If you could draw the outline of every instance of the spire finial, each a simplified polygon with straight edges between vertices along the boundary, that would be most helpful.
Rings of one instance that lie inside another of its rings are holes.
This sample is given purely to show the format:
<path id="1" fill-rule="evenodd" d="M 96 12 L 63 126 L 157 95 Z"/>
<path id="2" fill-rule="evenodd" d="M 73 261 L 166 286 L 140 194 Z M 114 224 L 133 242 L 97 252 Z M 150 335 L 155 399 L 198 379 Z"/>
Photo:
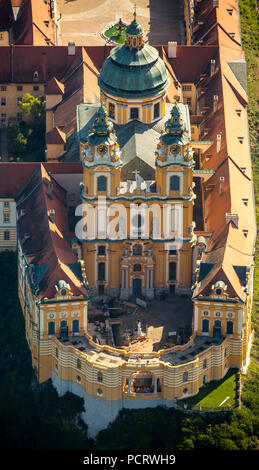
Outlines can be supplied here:
<path id="1" fill-rule="evenodd" d="M 134 5 L 134 11 L 133 15 L 135 22 L 136 20 L 136 2 Z"/>

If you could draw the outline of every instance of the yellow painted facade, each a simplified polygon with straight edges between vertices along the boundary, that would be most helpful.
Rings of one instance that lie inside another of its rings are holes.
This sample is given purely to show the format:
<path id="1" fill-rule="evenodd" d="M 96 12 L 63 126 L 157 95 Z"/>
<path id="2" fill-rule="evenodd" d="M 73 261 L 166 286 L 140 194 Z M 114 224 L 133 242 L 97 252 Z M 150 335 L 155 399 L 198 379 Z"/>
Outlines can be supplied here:
<path id="1" fill-rule="evenodd" d="M 109 119 L 118 124 L 124 125 L 136 118 L 136 112 L 137 114 L 137 119 L 145 124 L 150 124 L 164 117 L 165 111 L 166 93 L 163 93 L 157 96 L 139 99 L 132 99 L 116 97 L 108 94 L 107 92 L 102 91 L 102 96 L 105 100 L 105 103 Z"/>
<path id="2" fill-rule="evenodd" d="M 16 228 L 16 204 L 14 199 L 10 198 L 0 198 L 0 251 L 10 250 L 15 251 L 17 243 Z"/>
<path id="3" fill-rule="evenodd" d="M 25 94 L 28 93 L 35 97 L 44 95 L 44 84 L 31 81 L 31 83 L 0 83 L 0 104 L 1 126 L 7 126 L 11 122 L 20 121 L 22 117 L 21 110 L 18 104 L 22 99 Z"/>

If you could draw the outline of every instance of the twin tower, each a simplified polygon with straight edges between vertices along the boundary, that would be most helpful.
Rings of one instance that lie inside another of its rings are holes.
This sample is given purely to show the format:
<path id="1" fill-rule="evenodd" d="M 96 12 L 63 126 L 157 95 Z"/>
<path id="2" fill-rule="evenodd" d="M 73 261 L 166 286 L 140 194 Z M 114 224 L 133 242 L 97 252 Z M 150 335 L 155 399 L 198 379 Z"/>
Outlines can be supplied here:
<path id="1" fill-rule="evenodd" d="M 166 91 L 170 83 L 166 67 L 155 48 L 144 43 L 143 31 L 135 18 L 126 30 L 126 40 L 124 44 L 113 49 L 104 63 L 99 76 L 99 84 L 101 92 L 101 106 L 97 109 L 85 141 L 80 142 L 83 171 L 81 222 L 77 225 L 76 234 L 81 241 L 91 295 L 107 295 L 128 299 L 132 296 L 153 299 L 155 295 L 165 291 L 169 294 L 179 293 L 190 294 L 192 263 L 192 247 L 195 242 L 193 215 L 195 195 L 193 191 L 193 153 L 190 146 L 190 127 L 188 106 L 178 101 L 173 104 L 166 103 Z M 129 153 L 137 153 L 133 143 L 137 139 L 141 148 L 138 168 L 133 168 Z M 149 165 L 153 179 L 145 176 Z"/>

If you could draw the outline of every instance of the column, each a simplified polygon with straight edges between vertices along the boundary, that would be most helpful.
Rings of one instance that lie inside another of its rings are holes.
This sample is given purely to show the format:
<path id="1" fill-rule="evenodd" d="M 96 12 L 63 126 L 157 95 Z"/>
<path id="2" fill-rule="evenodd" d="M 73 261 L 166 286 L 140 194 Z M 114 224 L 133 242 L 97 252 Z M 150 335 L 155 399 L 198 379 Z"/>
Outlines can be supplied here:
<path id="1" fill-rule="evenodd" d="M 147 269 L 147 272 L 146 285 L 147 290 L 150 286 L 149 283 L 150 285 L 150 276 L 149 275 L 150 271 L 151 270 Z"/>
<path id="2" fill-rule="evenodd" d="M 157 391 L 157 378 L 154 378 L 154 392 L 156 395 Z"/>
<path id="3" fill-rule="evenodd" d="M 151 269 L 150 274 L 150 288 L 153 288 L 153 269 Z"/>
<path id="4" fill-rule="evenodd" d="M 128 393 L 131 393 L 131 378 L 129 378 L 128 381 Z"/>
<path id="5" fill-rule="evenodd" d="M 128 269 L 126 269 L 126 277 L 125 288 L 128 288 Z"/>

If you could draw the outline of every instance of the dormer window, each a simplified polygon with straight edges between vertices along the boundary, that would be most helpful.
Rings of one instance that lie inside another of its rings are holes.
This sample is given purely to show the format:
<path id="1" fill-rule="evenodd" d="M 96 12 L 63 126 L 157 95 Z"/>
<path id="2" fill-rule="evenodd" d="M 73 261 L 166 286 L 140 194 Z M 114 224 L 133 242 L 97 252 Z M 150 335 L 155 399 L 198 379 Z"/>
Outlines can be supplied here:
<path id="1" fill-rule="evenodd" d="M 38 80 L 39 76 L 39 74 L 37 70 L 35 70 L 33 74 L 33 78 L 34 80 Z"/>

